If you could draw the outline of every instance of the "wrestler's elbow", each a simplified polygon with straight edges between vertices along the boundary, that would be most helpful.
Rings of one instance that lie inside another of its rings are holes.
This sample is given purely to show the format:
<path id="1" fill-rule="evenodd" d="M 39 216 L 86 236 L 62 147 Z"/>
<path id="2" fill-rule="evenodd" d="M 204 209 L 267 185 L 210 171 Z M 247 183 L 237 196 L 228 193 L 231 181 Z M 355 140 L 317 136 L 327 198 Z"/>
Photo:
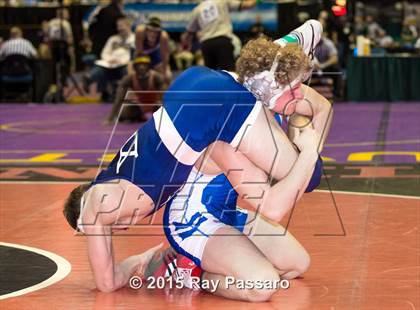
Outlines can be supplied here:
<path id="1" fill-rule="evenodd" d="M 274 200 L 267 204 L 263 205 L 262 211 L 262 215 L 275 222 L 280 222 L 282 219 L 292 207 L 293 203 L 286 202 L 284 201 L 280 204 L 279 205 L 278 201 Z"/>
<path id="2" fill-rule="evenodd" d="M 310 105 L 311 109 L 311 113 L 316 114 L 322 111 L 328 110 L 329 111 L 332 107 L 332 103 L 328 100 L 322 95 L 314 89 L 311 87 L 303 84 L 301 87 L 306 99 L 311 103 Z M 306 114 L 298 109 L 303 107 L 307 109 L 306 105 L 299 106 L 299 104 L 296 108 L 296 112 L 303 115 L 307 115 Z"/>
<path id="3" fill-rule="evenodd" d="M 100 280 L 96 280 L 96 286 L 98 290 L 104 293 L 110 293 L 116 290 L 117 289 L 113 281 L 111 280 L 106 280 L 102 279 Z"/>

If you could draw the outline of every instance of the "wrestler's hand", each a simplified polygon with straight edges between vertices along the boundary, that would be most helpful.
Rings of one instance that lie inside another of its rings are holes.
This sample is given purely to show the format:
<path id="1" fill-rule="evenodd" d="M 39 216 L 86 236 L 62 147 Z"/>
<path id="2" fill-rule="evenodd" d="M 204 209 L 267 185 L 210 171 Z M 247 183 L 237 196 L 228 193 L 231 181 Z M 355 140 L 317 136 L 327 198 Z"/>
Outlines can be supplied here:
<path id="1" fill-rule="evenodd" d="M 290 128 L 291 127 L 302 130 L 303 129 L 309 126 L 312 127 L 313 127 L 312 122 L 312 120 L 307 116 L 295 113 L 291 115 L 288 121 L 289 127 Z"/>
<path id="2" fill-rule="evenodd" d="M 293 142 L 299 149 L 302 152 L 310 152 L 318 155 L 318 151 L 319 137 L 317 133 L 314 129 L 309 126 L 308 126 L 298 132 L 295 133 L 295 136 Z"/>

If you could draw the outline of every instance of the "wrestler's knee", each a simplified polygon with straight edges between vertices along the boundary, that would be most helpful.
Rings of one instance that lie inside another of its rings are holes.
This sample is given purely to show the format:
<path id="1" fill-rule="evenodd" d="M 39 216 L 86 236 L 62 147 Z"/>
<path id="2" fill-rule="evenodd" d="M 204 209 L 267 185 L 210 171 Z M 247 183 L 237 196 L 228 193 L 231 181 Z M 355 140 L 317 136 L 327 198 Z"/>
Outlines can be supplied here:
<path id="1" fill-rule="evenodd" d="M 262 302 L 269 301 L 274 293 L 279 289 L 275 288 L 265 288 L 259 289 L 256 288 L 245 291 L 246 296 L 246 300 L 250 302 Z"/>
<path id="2" fill-rule="evenodd" d="M 277 272 L 274 268 L 268 268 L 264 270 L 261 270 L 258 274 L 250 275 L 245 278 L 252 288 L 244 290 L 245 299 L 251 302 L 261 302 L 268 301 L 271 297 L 279 288 L 276 284 L 280 282 L 280 278 Z"/>
<path id="3" fill-rule="evenodd" d="M 309 254 L 304 250 L 299 255 L 296 259 L 293 267 L 286 273 L 282 275 L 282 278 L 290 280 L 298 277 L 304 274 L 309 268 L 311 260 Z"/>
<path id="4" fill-rule="evenodd" d="M 305 250 L 301 255 L 301 256 L 297 263 L 296 270 L 297 271 L 299 275 L 301 275 L 306 272 L 309 268 L 310 264 L 311 261 L 310 256 Z"/>

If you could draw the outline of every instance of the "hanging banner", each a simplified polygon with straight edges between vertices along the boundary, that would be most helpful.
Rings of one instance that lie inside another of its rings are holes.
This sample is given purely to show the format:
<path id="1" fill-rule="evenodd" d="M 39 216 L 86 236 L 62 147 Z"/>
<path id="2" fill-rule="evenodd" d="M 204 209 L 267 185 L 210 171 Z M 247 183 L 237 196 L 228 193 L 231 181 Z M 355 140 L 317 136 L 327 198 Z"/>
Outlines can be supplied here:
<path id="1" fill-rule="evenodd" d="M 164 29 L 170 32 L 184 32 L 190 19 L 191 13 L 194 8 L 197 4 L 168 4 L 146 3 L 129 3 L 124 6 L 124 10 L 127 15 L 134 20 L 135 25 L 141 24 L 146 22 L 149 16 L 158 16 L 162 21 L 162 25 Z M 273 3 L 262 3 L 253 8 L 253 9 L 230 13 L 234 31 L 248 31 L 255 22 L 259 15 L 259 19 L 265 28 L 270 31 L 277 31 L 277 5 Z M 95 14 L 99 8 L 95 6 L 90 10 L 88 11 L 84 19 L 85 22 L 93 20 Z"/>

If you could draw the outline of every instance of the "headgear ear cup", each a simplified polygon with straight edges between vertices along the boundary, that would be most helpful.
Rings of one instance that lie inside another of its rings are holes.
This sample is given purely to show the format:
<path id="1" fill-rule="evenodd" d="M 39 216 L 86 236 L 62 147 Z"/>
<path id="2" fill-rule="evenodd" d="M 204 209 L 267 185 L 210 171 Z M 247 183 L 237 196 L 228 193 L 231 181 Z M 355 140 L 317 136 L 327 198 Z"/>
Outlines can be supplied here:
<path id="1" fill-rule="evenodd" d="M 271 68 L 270 71 L 266 70 L 251 77 L 246 77 L 245 79 L 244 86 L 253 93 L 255 97 L 270 109 L 274 107 L 276 103 L 276 100 L 286 88 L 281 88 L 275 80 L 275 72 L 278 66 L 278 55 L 276 55 Z M 283 47 L 289 43 L 295 42 L 301 45 L 304 53 L 313 59 L 314 55 L 314 51 L 316 46 L 320 40 L 323 32 L 321 23 L 318 21 L 313 19 L 309 20 L 286 36 L 278 40 L 273 41 Z M 312 74 L 312 70 L 309 70 L 299 78 L 299 81 L 306 81 Z M 291 85 L 293 85 L 294 80 Z"/>
<path id="2" fill-rule="evenodd" d="M 244 85 L 249 91 L 253 93 L 255 97 L 269 108 L 272 108 L 269 103 L 274 91 L 280 87 L 275 80 L 275 72 L 278 66 L 278 55 L 276 55 L 272 65 L 270 71 L 266 70 L 257 74 L 252 77 L 247 77 L 245 80 Z"/>

